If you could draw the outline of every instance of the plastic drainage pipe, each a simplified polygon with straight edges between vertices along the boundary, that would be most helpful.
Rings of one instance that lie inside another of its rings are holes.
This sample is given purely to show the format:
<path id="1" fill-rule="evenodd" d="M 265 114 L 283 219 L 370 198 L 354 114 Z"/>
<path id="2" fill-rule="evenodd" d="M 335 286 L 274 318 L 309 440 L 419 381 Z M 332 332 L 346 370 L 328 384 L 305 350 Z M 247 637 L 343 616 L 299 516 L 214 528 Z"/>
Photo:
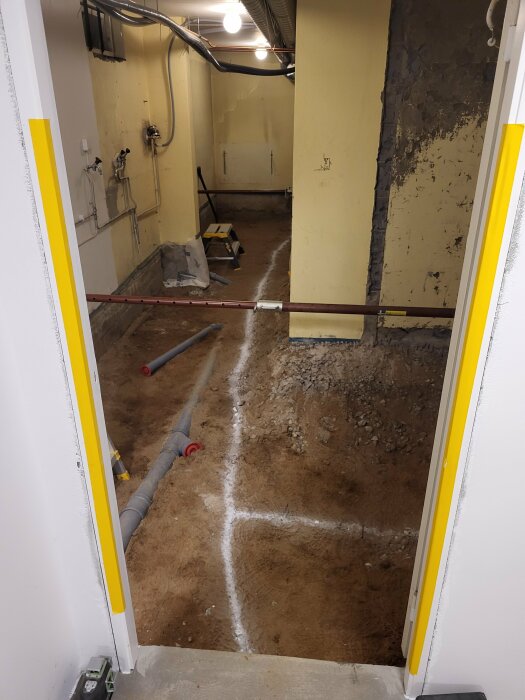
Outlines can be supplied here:
<path id="1" fill-rule="evenodd" d="M 183 352 L 213 331 L 222 329 L 224 325 L 216 323 L 210 325 L 181 343 L 169 350 L 167 352 L 141 367 L 141 372 L 146 376 L 151 376 L 160 368 L 170 360 Z"/>
<path id="2" fill-rule="evenodd" d="M 220 283 L 224 285 L 228 285 L 232 282 L 229 279 L 222 276 L 210 270 L 209 275 L 210 279 L 211 279 Z"/>
<path id="3" fill-rule="evenodd" d="M 147 513 L 152 502 L 160 481 L 172 467 L 173 463 L 177 457 L 190 455 L 203 447 L 198 443 L 192 442 L 189 436 L 192 414 L 201 393 L 210 378 L 214 365 L 217 351 L 215 347 L 209 355 L 189 398 L 184 407 L 173 429 L 170 433 L 160 453 L 140 485 L 133 494 L 120 515 L 120 521 L 124 550 L 126 550 L 133 534 Z"/>

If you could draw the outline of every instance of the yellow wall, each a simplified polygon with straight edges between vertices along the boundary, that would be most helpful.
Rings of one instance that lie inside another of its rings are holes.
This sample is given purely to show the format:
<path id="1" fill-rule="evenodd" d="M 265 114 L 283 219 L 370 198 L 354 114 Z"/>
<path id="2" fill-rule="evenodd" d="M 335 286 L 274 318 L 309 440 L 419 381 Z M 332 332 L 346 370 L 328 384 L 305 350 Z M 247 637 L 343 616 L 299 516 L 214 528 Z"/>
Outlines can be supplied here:
<path id="1" fill-rule="evenodd" d="M 175 138 L 169 147 L 159 149 L 159 163 L 162 201 L 159 218 L 160 234 L 160 242 L 185 242 L 198 233 L 199 225 L 194 132 L 192 114 L 192 102 L 189 48 L 177 38 L 172 53 L 172 64 L 176 119 Z M 166 54 L 171 34 L 165 27 L 154 26 L 143 30 L 150 99 L 150 108 L 152 119 L 161 130 L 163 138 L 167 137 L 169 129 L 169 101 L 166 65 Z"/>
<path id="2" fill-rule="evenodd" d="M 213 115 L 211 77 L 212 68 L 209 64 L 193 50 L 190 54 L 190 71 L 192 106 L 192 113 L 194 128 L 195 149 L 196 165 L 201 167 L 206 186 L 214 189 L 215 183 L 214 137 L 213 126 Z M 200 195 L 199 204 L 203 205 L 206 201 L 205 195 Z"/>
<path id="3" fill-rule="evenodd" d="M 215 149 L 215 169 L 217 186 L 227 188 L 255 188 L 268 189 L 289 187 L 292 183 L 294 87 L 285 77 L 263 77 L 221 73 L 212 69 L 212 83 Z M 271 55 L 263 63 L 250 54 L 227 54 L 220 54 L 223 62 L 236 62 L 263 68 L 280 67 L 280 63 Z"/>
<path id="4" fill-rule="evenodd" d="M 321 4 L 316 0 L 298 0 L 293 185 L 294 193 L 292 239 L 291 299 L 299 301 L 341 303 L 365 303 L 371 229 L 382 106 L 381 101 L 385 72 L 390 4 L 389 0 L 327 0 Z M 363 321 L 361 317 L 295 314 L 290 321 L 290 337 L 327 337 L 357 339 L 362 335 Z"/>
<path id="5" fill-rule="evenodd" d="M 431 141 L 419 155 L 415 169 L 401 185 L 392 184 L 390 198 L 381 294 L 381 304 L 389 304 L 438 307 L 455 305 L 458 291 L 464 252 L 485 128 L 476 117 L 457 128 L 456 134 Z M 442 319 L 397 319 L 381 319 L 385 326 L 442 326 L 446 324 Z"/>
<path id="6" fill-rule="evenodd" d="M 103 61 L 90 55 L 90 65 L 101 153 L 106 188 L 116 186 L 112 177 L 112 162 L 114 155 L 124 147 L 130 148 L 131 152 L 127 160 L 126 174 L 130 177 L 132 194 L 139 212 L 152 206 L 155 202 L 154 183 L 150 151 L 145 145 L 142 134 L 143 126 L 151 120 L 148 80 L 146 68 L 143 33 L 140 29 L 124 27 L 126 61 L 120 63 Z M 118 282 L 122 282 L 144 258 L 148 256 L 159 244 L 159 231 L 158 216 L 154 214 L 139 221 L 141 243 L 139 251 L 134 241 L 129 217 L 125 217 L 111 226 L 111 235 Z M 119 211 L 124 208 L 122 185 L 117 188 Z"/>
<path id="7" fill-rule="evenodd" d="M 154 206 L 155 198 L 151 151 L 143 141 L 143 129 L 146 123 L 155 123 L 162 133 L 158 148 L 158 158 L 161 199 L 161 209 L 140 219 L 141 249 L 139 254 L 133 242 L 129 220 L 123 219 L 112 226 L 112 239 L 117 276 L 120 283 L 159 243 L 172 241 L 185 242 L 198 232 L 198 202 L 196 192 L 195 156 L 189 50 L 177 39 L 172 52 L 172 64 L 176 118 L 175 138 L 169 147 L 163 148 L 159 145 L 168 138 L 171 123 L 166 64 L 167 49 L 171 33 L 156 26 L 144 29 L 124 27 L 125 37 L 126 61 L 119 63 L 105 62 L 91 56 L 90 61 L 97 121 L 100 138 L 106 185 L 111 184 L 108 179 L 111 174 L 111 159 L 122 146 L 131 148 L 126 171 L 131 181 L 132 192 L 139 212 Z"/>

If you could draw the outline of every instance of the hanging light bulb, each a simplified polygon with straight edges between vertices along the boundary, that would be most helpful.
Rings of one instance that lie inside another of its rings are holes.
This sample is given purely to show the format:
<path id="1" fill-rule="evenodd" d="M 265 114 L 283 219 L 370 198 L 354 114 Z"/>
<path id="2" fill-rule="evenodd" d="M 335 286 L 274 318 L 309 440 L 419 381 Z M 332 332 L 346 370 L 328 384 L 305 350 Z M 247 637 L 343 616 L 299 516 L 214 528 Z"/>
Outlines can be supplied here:
<path id="1" fill-rule="evenodd" d="M 228 33 L 233 34 L 238 33 L 242 26 L 242 21 L 241 17 L 239 13 L 235 11 L 228 11 L 224 16 L 223 20 L 223 24 L 224 28 Z"/>
<path id="2" fill-rule="evenodd" d="M 267 57 L 268 53 L 267 49 L 263 47 L 260 47 L 255 50 L 255 57 L 259 60 L 265 60 Z"/>

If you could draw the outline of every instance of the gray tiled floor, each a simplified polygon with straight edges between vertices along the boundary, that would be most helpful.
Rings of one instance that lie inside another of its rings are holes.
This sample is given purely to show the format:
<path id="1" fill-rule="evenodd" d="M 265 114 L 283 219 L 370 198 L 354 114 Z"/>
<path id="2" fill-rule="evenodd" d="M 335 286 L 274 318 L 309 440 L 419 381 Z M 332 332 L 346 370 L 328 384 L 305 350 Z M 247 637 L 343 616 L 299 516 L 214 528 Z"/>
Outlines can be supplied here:
<path id="1" fill-rule="evenodd" d="M 245 700 L 400 700 L 404 698 L 402 679 L 402 669 L 382 666 L 355 665 L 284 657 L 240 654 L 235 653 L 162 647 L 141 647 L 136 669 L 132 675 L 119 677 L 114 700 Z"/>

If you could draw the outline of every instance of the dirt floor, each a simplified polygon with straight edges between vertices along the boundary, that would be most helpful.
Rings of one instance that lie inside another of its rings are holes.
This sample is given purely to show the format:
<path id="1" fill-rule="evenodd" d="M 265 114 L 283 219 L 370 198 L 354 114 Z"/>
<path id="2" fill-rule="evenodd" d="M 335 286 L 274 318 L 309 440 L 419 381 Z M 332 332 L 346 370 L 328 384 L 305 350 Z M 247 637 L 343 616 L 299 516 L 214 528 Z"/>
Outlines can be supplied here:
<path id="1" fill-rule="evenodd" d="M 368 347 L 347 343 L 289 343 L 286 316 L 273 313 L 149 308 L 98 364 L 108 429 L 133 478 L 116 484 L 119 504 L 122 508 L 157 455 L 212 345 L 219 344 L 220 356 L 194 417 L 191 436 L 206 447 L 191 458 L 178 460 L 160 486 L 151 509 L 129 545 L 127 560 L 140 643 L 242 651 L 374 664 L 402 664 L 400 644 L 445 362 L 445 351 L 428 348 Z M 289 222 L 288 218 L 236 222 L 236 229 L 247 251 L 240 272 L 218 263 L 213 269 L 233 280 L 228 288 L 214 282 L 209 290 L 184 292 L 191 295 L 241 299 L 288 298 Z M 148 379 L 138 372 L 141 365 L 213 321 L 225 323 L 223 331 L 195 346 Z"/>

